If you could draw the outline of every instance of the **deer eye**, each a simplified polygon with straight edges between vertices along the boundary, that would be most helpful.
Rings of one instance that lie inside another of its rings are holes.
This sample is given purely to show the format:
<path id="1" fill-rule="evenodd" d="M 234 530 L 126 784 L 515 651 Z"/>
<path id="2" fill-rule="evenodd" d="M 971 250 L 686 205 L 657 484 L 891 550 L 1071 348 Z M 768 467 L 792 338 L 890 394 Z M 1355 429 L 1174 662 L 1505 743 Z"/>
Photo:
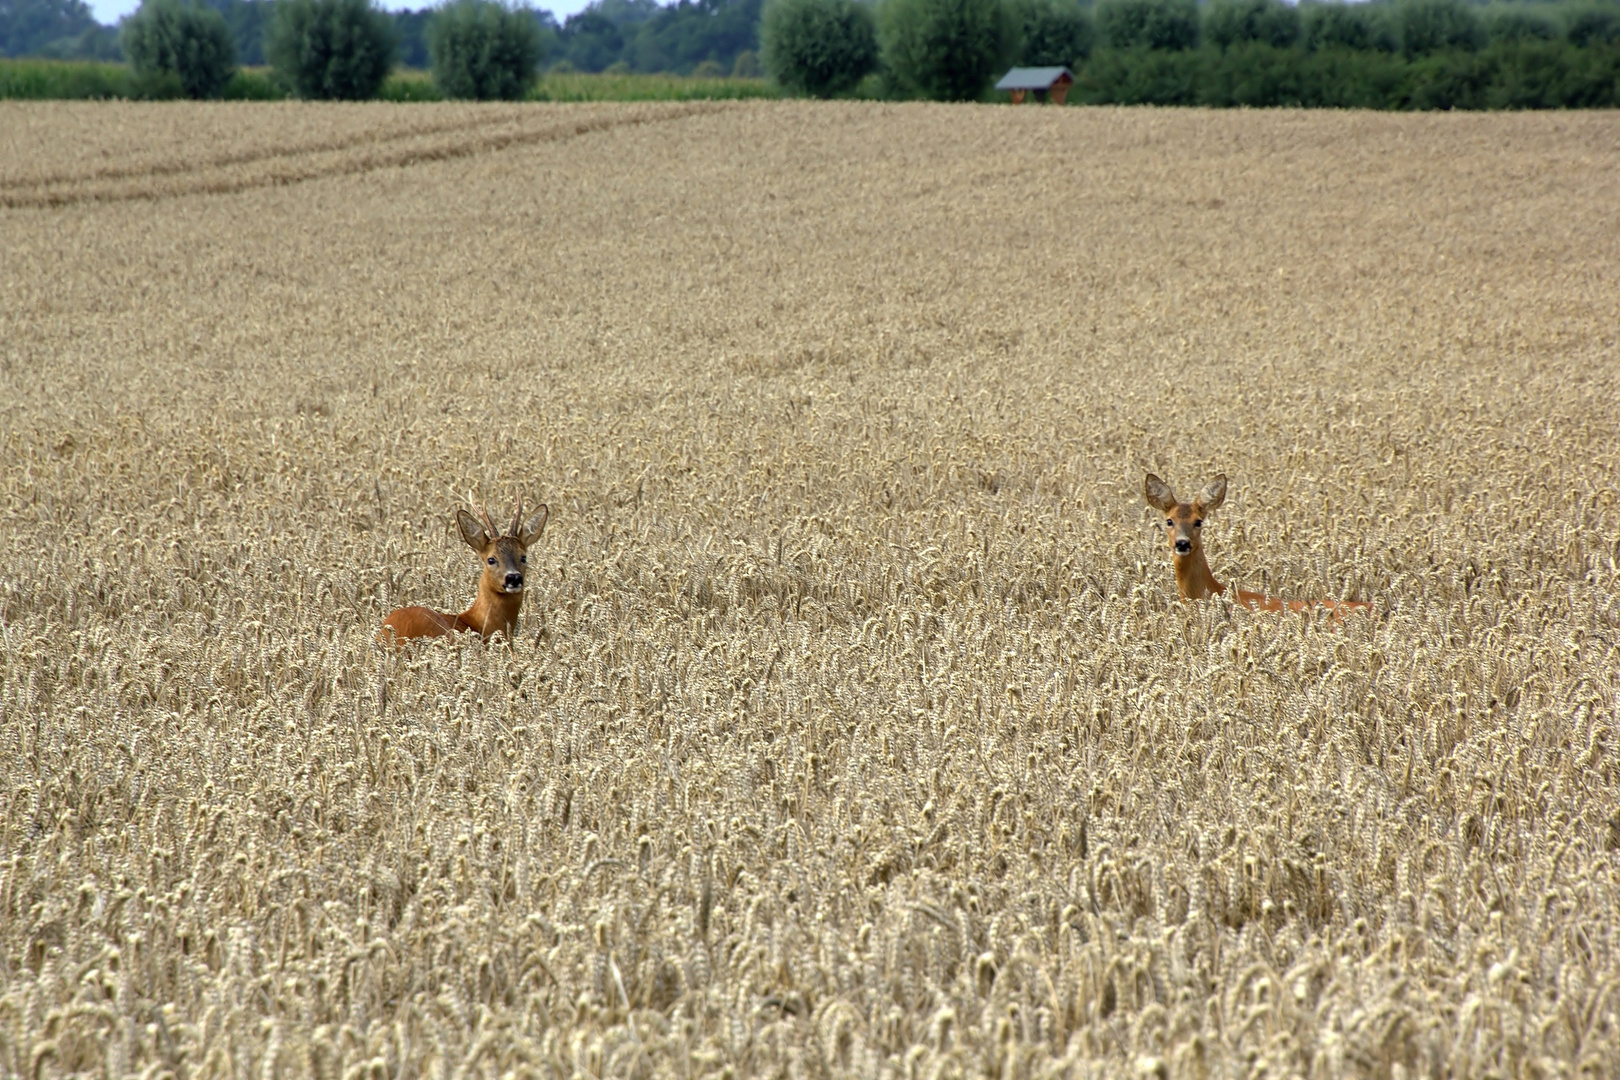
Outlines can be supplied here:
<path id="1" fill-rule="evenodd" d="M 1173 528 L 1174 526 L 1174 519 L 1166 519 L 1166 526 Z"/>
<path id="2" fill-rule="evenodd" d="M 487 561 L 488 565 L 492 566 L 496 565 L 496 559 L 490 557 Z"/>
<path id="3" fill-rule="evenodd" d="M 520 563 L 526 563 L 526 555 L 521 555 L 519 559 Z"/>
<path id="4" fill-rule="evenodd" d="M 1202 524 L 1203 524 L 1202 519 L 1198 519 L 1193 522 L 1194 528 L 1201 528 Z"/>

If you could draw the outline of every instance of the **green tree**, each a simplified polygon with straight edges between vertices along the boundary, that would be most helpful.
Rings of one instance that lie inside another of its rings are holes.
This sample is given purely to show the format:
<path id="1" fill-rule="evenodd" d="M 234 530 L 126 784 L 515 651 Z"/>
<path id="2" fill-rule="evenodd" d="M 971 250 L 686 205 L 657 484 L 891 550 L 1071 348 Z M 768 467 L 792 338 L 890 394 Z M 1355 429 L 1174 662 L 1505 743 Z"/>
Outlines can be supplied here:
<path id="1" fill-rule="evenodd" d="M 995 73 L 1007 64 L 1017 44 L 1018 28 L 1009 6 L 1000 0 L 886 0 L 880 15 L 880 42 L 884 63 L 896 87 L 903 92 L 936 100 L 977 100 L 983 95 Z"/>
<path id="2" fill-rule="evenodd" d="M 1553 40 L 1562 36 L 1560 26 L 1550 14 L 1525 6 L 1516 4 L 1511 6 L 1495 5 L 1484 10 L 1482 18 L 1489 42 L 1516 41 Z"/>
<path id="3" fill-rule="evenodd" d="M 624 56 L 637 71 L 667 71 L 692 72 L 697 64 L 707 60 L 729 69 L 740 51 L 759 49 L 763 0 L 681 0 L 663 7 L 654 6 L 652 16 L 635 28 Z"/>
<path id="4" fill-rule="evenodd" d="M 267 51 L 271 62 L 303 98 L 361 100 L 375 97 L 392 66 L 397 46 L 391 19 L 367 0 L 279 0 Z"/>
<path id="5" fill-rule="evenodd" d="M 764 7 L 760 34 L 765 69 L 776 82 L 793 92 L 826 99 L 850 89 L 877 67 L 879 57 L 874 19 L 870 8 L 857 0 L 769 0 Z"/>
<path id="6" fill-rule="evenodd" d="M 265 63 L 265 38 L 275 10 L 275 0 L 197 0 L 203 5 L 220 13 L 231 33 L 239 63 L 245 65 L 261 65 Z"/>
<path id="7" fill-rule="evenodd" d="M 135 75 L 149 86 L 173 81 L 185 96 L 196 99 L 218 97 L 236 71 L 235 50 L 229 29 L 220 13 L 173 0 L 144 0 L 140 8 L 122 25 L 121 45 Z"/>
<path id="8" fill-rule="evenodd" d="M 1396 18 L 1403 52 L 1409 57 L 1420 57 L 1443 51 L 1461 50 L 1470 51 L 1478 49 L 1485 43 L 1485 32 L 1479 16 L 1461 0 L 1403 0 L 1396 9 Z M 1449 70 L 1444 84 L 1461 86 L 1469 80 Z"/>
<path id="9" fill-rule="evenodd" d="M 1487 88 L 1486 105 L 1490 108 L 1611 108 L 1620 103 L 1620 50 L 1577 47 L 1565 41 L 1522 40 L 1494 44 L 1485 55 L 1495 54 L 1496 63 L 1491 85 Z"/>
<path id="10" fill-rule="evenodd" d="M 1090 56 L 1094 44 L 1095 32 L 1090 13 L 1075 0 L 1022 0 L 1015 6 L 1021 25 L 1021 36 L 1017 63 L 1027 66 L 1077 66 Z"/>
<path id="11" fill-rule="evenodd" d="M 425 8 L 417 10 L 403 10 L 390 12 L 397 44 L 396 60 L 401 66 L 419 70 L 428 70 L 433 66 L 428 41 L 428 27 L 436 14 L 435 9 Z"/>
<path id="12" fill-rule="evenodd" d="M 1406 64 L 1392 46 L 1386 49 L 1349 49 L 1336 46 L 1305 53 L 1302 71 L 1303 104 L 1316 107 L 1390 109 L 1400 107 L 1406 92 Z"/>
<path id="13" fill-rule="evenodd" d="M 540 26 L 529 10 L 508 8 L 492 0 L 456 0 L 436 11 L 426 28 L 434 81 L 446 97 L 481 100 L 519 100 L 533 87 L 544 52 Z"/>
<path id="14" fill-rule="evenodd" d="M 1585 46 L 1620 41 L 1620 5 L 1606 4 L 1575 9 L 1568 17 L 1567 39 L 1574 45 Z"/>
<path id="15" fill-rule="evenodd" d="M 57 58 L 81 58 L 116 59 L 120 56 L 116 31 L 99 24 L 84 0 L 0 0 L 0 56 L 47 56 Z"/>
<path id="16" fill-rule="evenodd" d="M 1083 100 L 1095 104 L 1196 105 L 1206 57 L 1203 50 L 1158 50 L 1137 47 L 1130 49 L 1100 49 L 1077 76 L 1077 90 Z"/>
<path id="17" fill-rule="evenodd" d="M 1301 37 L 1301 17 L 1297 8 L 1280 0 L 1214 0 L 1208 5 L 1204 23 L 1204 39 L 1223 49 L 1242 43 L 1258 42 L 1280 48 L 1296 44 Z"/>
<path id="18" fill-rule="evenodd" d="M 1199 43 L 1200 21 L 1197 0 L 1101 0 L 1096 9 L 1096 25 L 1103 43 L 1114 49 L 1146 48 L 1164 50 L 1194 49 Z"/>
<path id="19" fill-rule="evenodd" d="M 1399 43 L 1386 6 L 1367 3 L 1347 3 L 1335 2 L 1302 4 L 1300 8 L 1303 41 L 1308 50 L 1341 49 L 1360 51 L 1397 52 Z"/>

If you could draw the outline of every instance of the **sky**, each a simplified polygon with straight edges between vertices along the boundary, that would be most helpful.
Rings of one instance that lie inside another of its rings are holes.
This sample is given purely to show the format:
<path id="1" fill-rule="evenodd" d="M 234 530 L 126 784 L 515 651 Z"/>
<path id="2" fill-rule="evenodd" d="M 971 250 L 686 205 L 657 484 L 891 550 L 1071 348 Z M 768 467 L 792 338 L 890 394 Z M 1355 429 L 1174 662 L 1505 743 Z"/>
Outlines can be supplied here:
<path id="1" fill-rule="evenodd" d="M 99 23 L 115 26 L 120 19 L 134 12 L 139 6 L 140 0 L 88 0 L 93 14 Z M 559 22 L 586 7 L 589 0 L 539 0 L 530 6 L 552 12 Z M 433 0 L 382 0 L 380 6 L 389 10 L 413 10 L 433 6 Z"/>

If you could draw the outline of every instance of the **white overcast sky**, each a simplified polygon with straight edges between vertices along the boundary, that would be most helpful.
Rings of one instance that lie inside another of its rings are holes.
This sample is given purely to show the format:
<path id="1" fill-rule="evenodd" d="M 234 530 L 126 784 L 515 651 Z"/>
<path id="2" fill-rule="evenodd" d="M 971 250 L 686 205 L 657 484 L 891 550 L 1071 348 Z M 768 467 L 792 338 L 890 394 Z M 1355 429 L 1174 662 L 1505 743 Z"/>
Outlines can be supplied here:
<path id="1" fill-rule="evenodd" d="M 115 25 L 119 19 L 131 13 L 139 7 L 140 0 L 88 0 L 94 17 L 103 24 Z M 587 6 L 588 0 L 543 0 L 530 6 L 551 11 L 559 21 Z M 413 10 L 433 6 L 433 0 L 382 0 L 381 6 L 389 10 Z"/>

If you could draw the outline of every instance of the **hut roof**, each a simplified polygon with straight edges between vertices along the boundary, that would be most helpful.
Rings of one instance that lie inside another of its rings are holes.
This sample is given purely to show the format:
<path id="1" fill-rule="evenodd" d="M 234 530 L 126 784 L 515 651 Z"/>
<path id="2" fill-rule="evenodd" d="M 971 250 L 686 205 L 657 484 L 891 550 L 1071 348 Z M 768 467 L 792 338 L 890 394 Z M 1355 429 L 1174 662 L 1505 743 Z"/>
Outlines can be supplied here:
<path id="1" fill-rule="evenodd" d="M 1068 82 L 1073 82 L 1073 73 L 1065 66 L 1048 67 L 1016 67 L 1007 72 L 996 85 L 996 90 L 1047 90 L 1066 77 Z"/>

